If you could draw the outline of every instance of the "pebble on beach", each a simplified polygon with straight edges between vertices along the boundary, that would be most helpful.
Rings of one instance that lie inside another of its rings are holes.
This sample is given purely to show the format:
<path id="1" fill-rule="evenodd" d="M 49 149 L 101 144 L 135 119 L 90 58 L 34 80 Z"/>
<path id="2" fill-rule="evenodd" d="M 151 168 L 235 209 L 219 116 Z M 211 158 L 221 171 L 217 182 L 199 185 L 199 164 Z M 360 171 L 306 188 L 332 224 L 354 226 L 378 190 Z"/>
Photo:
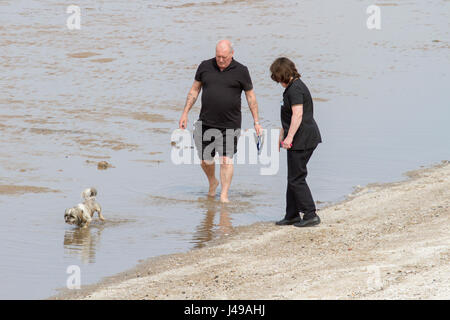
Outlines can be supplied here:
<path id="1" fill-rule="evenodd" d="M 98 161 L 97 168 L 100 170 L 105 170 L 111 167 L 113 167 L 112 165 L 105 161 L 100 161 L 99 163 Z"/>

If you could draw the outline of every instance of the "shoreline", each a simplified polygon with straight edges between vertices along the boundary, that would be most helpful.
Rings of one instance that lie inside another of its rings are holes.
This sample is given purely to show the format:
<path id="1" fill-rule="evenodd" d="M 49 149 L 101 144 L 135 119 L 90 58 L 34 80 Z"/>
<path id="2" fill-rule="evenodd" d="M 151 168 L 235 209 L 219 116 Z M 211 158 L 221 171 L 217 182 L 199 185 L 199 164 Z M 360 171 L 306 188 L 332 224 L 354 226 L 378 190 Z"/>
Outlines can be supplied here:
<path id="1" fill-rule="evenodd" d="M 450 190 L 450 163 L 444 159 L 440 164 L 403 173 L 407 179 L 396 182 L 373 183 L 357 188 L 342 201 L 322 207 L 318 212 L 323 222 L 315 227 L 302 229 L 291 226 L 280 227 L 271 222 L 263 222 L 236 227 L 234 233 L 207 243 L 204 247 L 184 252 L 149 258 L 132 268 L 77 290 L 59 289 L 60 293 L 47 299 L 196 299 L 200 300 L 217 299 L 417 299 L 450 298 Z"/>

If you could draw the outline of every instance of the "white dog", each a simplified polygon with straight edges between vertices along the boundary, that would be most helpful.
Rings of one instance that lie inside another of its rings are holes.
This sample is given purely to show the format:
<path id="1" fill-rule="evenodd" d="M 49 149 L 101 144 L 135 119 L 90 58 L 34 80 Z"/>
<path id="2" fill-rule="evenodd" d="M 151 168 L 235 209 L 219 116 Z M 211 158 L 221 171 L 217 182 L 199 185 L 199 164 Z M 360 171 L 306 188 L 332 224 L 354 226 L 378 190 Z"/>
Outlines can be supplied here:
<path id="1" fill-rule="evenodd" d="M 94 188 L 86 188 L 82 193 L 83 202 L 72 208 L 66 209 L 64 217 L 66 223 L 84 228 L 88 227 L 92 220 L 94 213 L 97 212 L 100 220 L 104 221 L 105 220 L 101 212 L 101 207 L 97 201 L 96 202 L 97 190 Z"/>

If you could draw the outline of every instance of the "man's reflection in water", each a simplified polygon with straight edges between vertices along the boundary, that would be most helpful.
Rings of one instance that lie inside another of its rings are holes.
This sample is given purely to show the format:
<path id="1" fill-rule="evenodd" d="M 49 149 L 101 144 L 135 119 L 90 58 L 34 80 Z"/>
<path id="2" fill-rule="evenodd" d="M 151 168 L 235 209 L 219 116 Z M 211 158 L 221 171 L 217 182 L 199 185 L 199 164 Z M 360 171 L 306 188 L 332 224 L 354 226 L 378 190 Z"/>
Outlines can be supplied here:
<path id="1" fill-rule="evenodd" d="M 72 255 L 80 256 L 82 262 L 86 264 L 89 263 L 95 263 L 96 249 L 100 239 L 102 231 L 104 230 L 105 226 L 104 224 L 91 224 L 89 228 L 75 228 L 66 230 L 64 237 L 64 247 L 67 252 Z"/>
<path id="2" fill-rule="evenodd" d="M 198 227 L 194 235 L 195 248 L 199 248 L 204 247 L 207 242 L 211 240 L 218 235 L 220 236 L 230 234 L 233 230 L 231 219 L 229 212 L 227 208 L 227 204 L 219 204 L 215 201 L 211 201 L 207 206 L 204 220 L 202 222 Z M 217 211 L 220 211 L 219 223 L 216 226 L 214 223 L 215 216 Z"/>

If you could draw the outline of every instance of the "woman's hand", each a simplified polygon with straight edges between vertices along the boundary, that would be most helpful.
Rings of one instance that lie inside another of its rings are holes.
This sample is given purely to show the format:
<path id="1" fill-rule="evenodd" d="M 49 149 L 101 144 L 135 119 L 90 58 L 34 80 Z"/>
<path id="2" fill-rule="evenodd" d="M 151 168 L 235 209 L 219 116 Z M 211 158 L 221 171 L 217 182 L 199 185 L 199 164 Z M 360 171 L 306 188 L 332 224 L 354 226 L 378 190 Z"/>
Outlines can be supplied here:
<path id="1" fill-rule="evenodd" d="M 280 153 L 280 149 L 283 141 L 284 133 L 284 129 L 282 128 L 281 127 L 279 137 L 278 150 Z"/>
<path id="2" fill-rule="evenodd" d="M 288 135 L 284 141 L 282 143 L 282 147 L 285 149 L 289 149 L 293 146 L 292 145 L 293 138 Z"/>

